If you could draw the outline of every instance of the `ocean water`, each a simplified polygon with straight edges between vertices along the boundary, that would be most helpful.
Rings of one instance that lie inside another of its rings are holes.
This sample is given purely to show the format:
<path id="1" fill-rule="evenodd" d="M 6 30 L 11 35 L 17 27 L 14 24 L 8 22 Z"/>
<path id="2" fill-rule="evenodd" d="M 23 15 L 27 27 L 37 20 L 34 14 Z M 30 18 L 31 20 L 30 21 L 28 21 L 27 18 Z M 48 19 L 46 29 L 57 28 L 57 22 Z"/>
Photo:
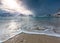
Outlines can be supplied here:
<path id="1" fill-rule="evenodd" d="M 51 18 L 49 17 L 48 19 L 47 17 L 39 18 L 38 17 L 23 16 L 22 17 L 20 16 L 20 17 L 0 17 L 0 42 L 2 42 L 8 40 L 10 38 L 18 34 L 21 33 L 21 32 L 28 33 L 28 34 L 45 34 L 45 35 L 50 35 L 50 36 L 57 36 L 57 37 L 60 37 L 60 32 L 59 31 L 60 31 L 60 18 Z M 54 29 L 56 30 L 56 29 L 59 29 L 57 30 L 58 32 L 56 34 L 55 32 Z M 58 31 L 59 30 L 59 31 Z"/>

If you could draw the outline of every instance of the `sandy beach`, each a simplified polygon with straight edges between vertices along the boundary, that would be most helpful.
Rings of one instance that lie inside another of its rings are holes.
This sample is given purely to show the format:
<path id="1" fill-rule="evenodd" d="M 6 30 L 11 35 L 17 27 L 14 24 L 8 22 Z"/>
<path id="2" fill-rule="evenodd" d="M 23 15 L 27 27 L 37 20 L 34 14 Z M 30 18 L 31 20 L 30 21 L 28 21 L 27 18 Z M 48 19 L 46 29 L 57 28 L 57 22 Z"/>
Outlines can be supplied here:
<path id="1" fill-rule="evenodd" d="M 39 35 L 31 34 L 27 34 L 21 33 L 23 34 L 19 34 L 8 40 L 2 43 L 60 43 L 60 38 L 56 37 L 49 36 L 43 35 Z"/>

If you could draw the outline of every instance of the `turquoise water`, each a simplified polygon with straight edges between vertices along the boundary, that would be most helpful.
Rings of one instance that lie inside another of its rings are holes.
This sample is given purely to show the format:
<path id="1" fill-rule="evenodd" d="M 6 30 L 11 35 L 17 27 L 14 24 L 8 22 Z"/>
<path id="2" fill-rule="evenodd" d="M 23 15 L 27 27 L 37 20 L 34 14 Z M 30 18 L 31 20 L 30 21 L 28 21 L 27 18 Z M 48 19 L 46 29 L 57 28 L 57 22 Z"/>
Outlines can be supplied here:
<path id="1" fill-rule="evenodd" d="M 55 27 L 56 28 L 60 27 L 60 18 L 50 18 L 42 17 L 44 18 L 39 18 L 27 17 L 27 21 L 26 19 L 27 23 L 27 25 L 30 25 L 26 27 L 28 27 L 33 25 L 34 26 L 42 26 L 47 28 L 51 28 L 49 27 L 54 28 Z"/>
<path id="2" fill-rule="evenodd" d="M 4 41 L 16 35 L 17 34 L 21 33 L 22 31 L 33 32 L 39 33 L 44 32 L 44 30 L 50 29 L 60 29 L 60 18 L 45 18 L 47 17 L 42 18 L 38 18 L 25 16 L 26 17 L 0 17 L 0 41 Z M 37 27 L 41 28 L 39 29 L 45 29 L 43 30 L 35 29 Z M 46 33 L 51 34 L 49 32 Z"/>

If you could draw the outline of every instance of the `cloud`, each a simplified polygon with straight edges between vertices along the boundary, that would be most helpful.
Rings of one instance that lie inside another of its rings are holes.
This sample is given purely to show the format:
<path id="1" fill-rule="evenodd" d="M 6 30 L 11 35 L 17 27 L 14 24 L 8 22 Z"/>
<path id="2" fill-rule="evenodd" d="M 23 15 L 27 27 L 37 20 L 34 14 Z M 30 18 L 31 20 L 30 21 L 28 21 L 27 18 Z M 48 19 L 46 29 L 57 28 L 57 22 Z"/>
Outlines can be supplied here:
<path id="1" fill-rule="evenodd" d="M 15 1 L 13 0 L 14 2 L 13 4 L 7 6 L 10 7 L 9 9 L 6 9 L 8 12 L 9 10 L 13 12 L 13 10 L 17 11 L 24 14 L 27 14 L 28 15 L 28 14 L 35 14 L 36 16 L 44 16 L 48 14 L 53 14 L 58 11 L 59 8 L 60 9 L 60 0 L 18 0 L 18 1 L 16 0 L 16 2 L 19 4 L 16 4 Z M 13 4 L 17 7 L 13 7 Z M 2 7 L 4 9 L 6 6 Z M 9 0 L 9 1 L 12 1 L 12 0 Z M 13 8 L 13 9 L 10 9 L 10 8 Z M 8 2 L 11 3 L 11 2 Z M 15 3 L 15 4 L 14 3 Z M 12 7 L 11 7 L 12 6 Z"/>
<path id="2" fill-rule="evenodd" d="M 2 4 L 0 8 L 13 13 L 14 12 L 16 12 L 21 13 L 26 15 L 33 14 L 30 10 L 27 9 L 22 1 L 16 0 L 2 0 L 1 2 Z"/>
<path id="3" fill-rule="evenodd" d="M 57 12 L 58 9 L 60 9 L 60 0 L 23 0 L 23 1 L 26 5 L 28 8 L 29 9 L 31 9 L 37 17 L 38 16 L 40 15 L 41 17 L 41 15 L 54 14 L 56 12 Z"/>

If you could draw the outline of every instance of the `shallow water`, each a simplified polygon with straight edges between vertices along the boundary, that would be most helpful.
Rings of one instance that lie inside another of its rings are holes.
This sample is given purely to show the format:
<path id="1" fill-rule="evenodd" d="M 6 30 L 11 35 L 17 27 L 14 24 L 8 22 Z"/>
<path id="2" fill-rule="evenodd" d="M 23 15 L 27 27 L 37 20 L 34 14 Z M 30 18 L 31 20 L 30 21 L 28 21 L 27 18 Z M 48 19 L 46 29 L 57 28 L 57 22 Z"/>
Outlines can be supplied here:
<path id="1" fill-rule="evenodd" d="M 35 34 L 46 34 L 54 36 L 55 35 L 56 36 L 60 36 L 59 34 L 54 33 L 53 29 L 60 29 L 60 18 L 45 18 L 47 17 L 43 18 L 37 18 L 31 17 L 25 16 L 27 17 L 3 17 L 1 18 L 0 16 L 0 42 L 4 41 L 22 32 L 22 31 L 26 33 Z M 39 29 L 35 29 L 36 27 L 41 28 Z M 47 30 L 48 30 L 48 31 L 47 32 Z"/>

